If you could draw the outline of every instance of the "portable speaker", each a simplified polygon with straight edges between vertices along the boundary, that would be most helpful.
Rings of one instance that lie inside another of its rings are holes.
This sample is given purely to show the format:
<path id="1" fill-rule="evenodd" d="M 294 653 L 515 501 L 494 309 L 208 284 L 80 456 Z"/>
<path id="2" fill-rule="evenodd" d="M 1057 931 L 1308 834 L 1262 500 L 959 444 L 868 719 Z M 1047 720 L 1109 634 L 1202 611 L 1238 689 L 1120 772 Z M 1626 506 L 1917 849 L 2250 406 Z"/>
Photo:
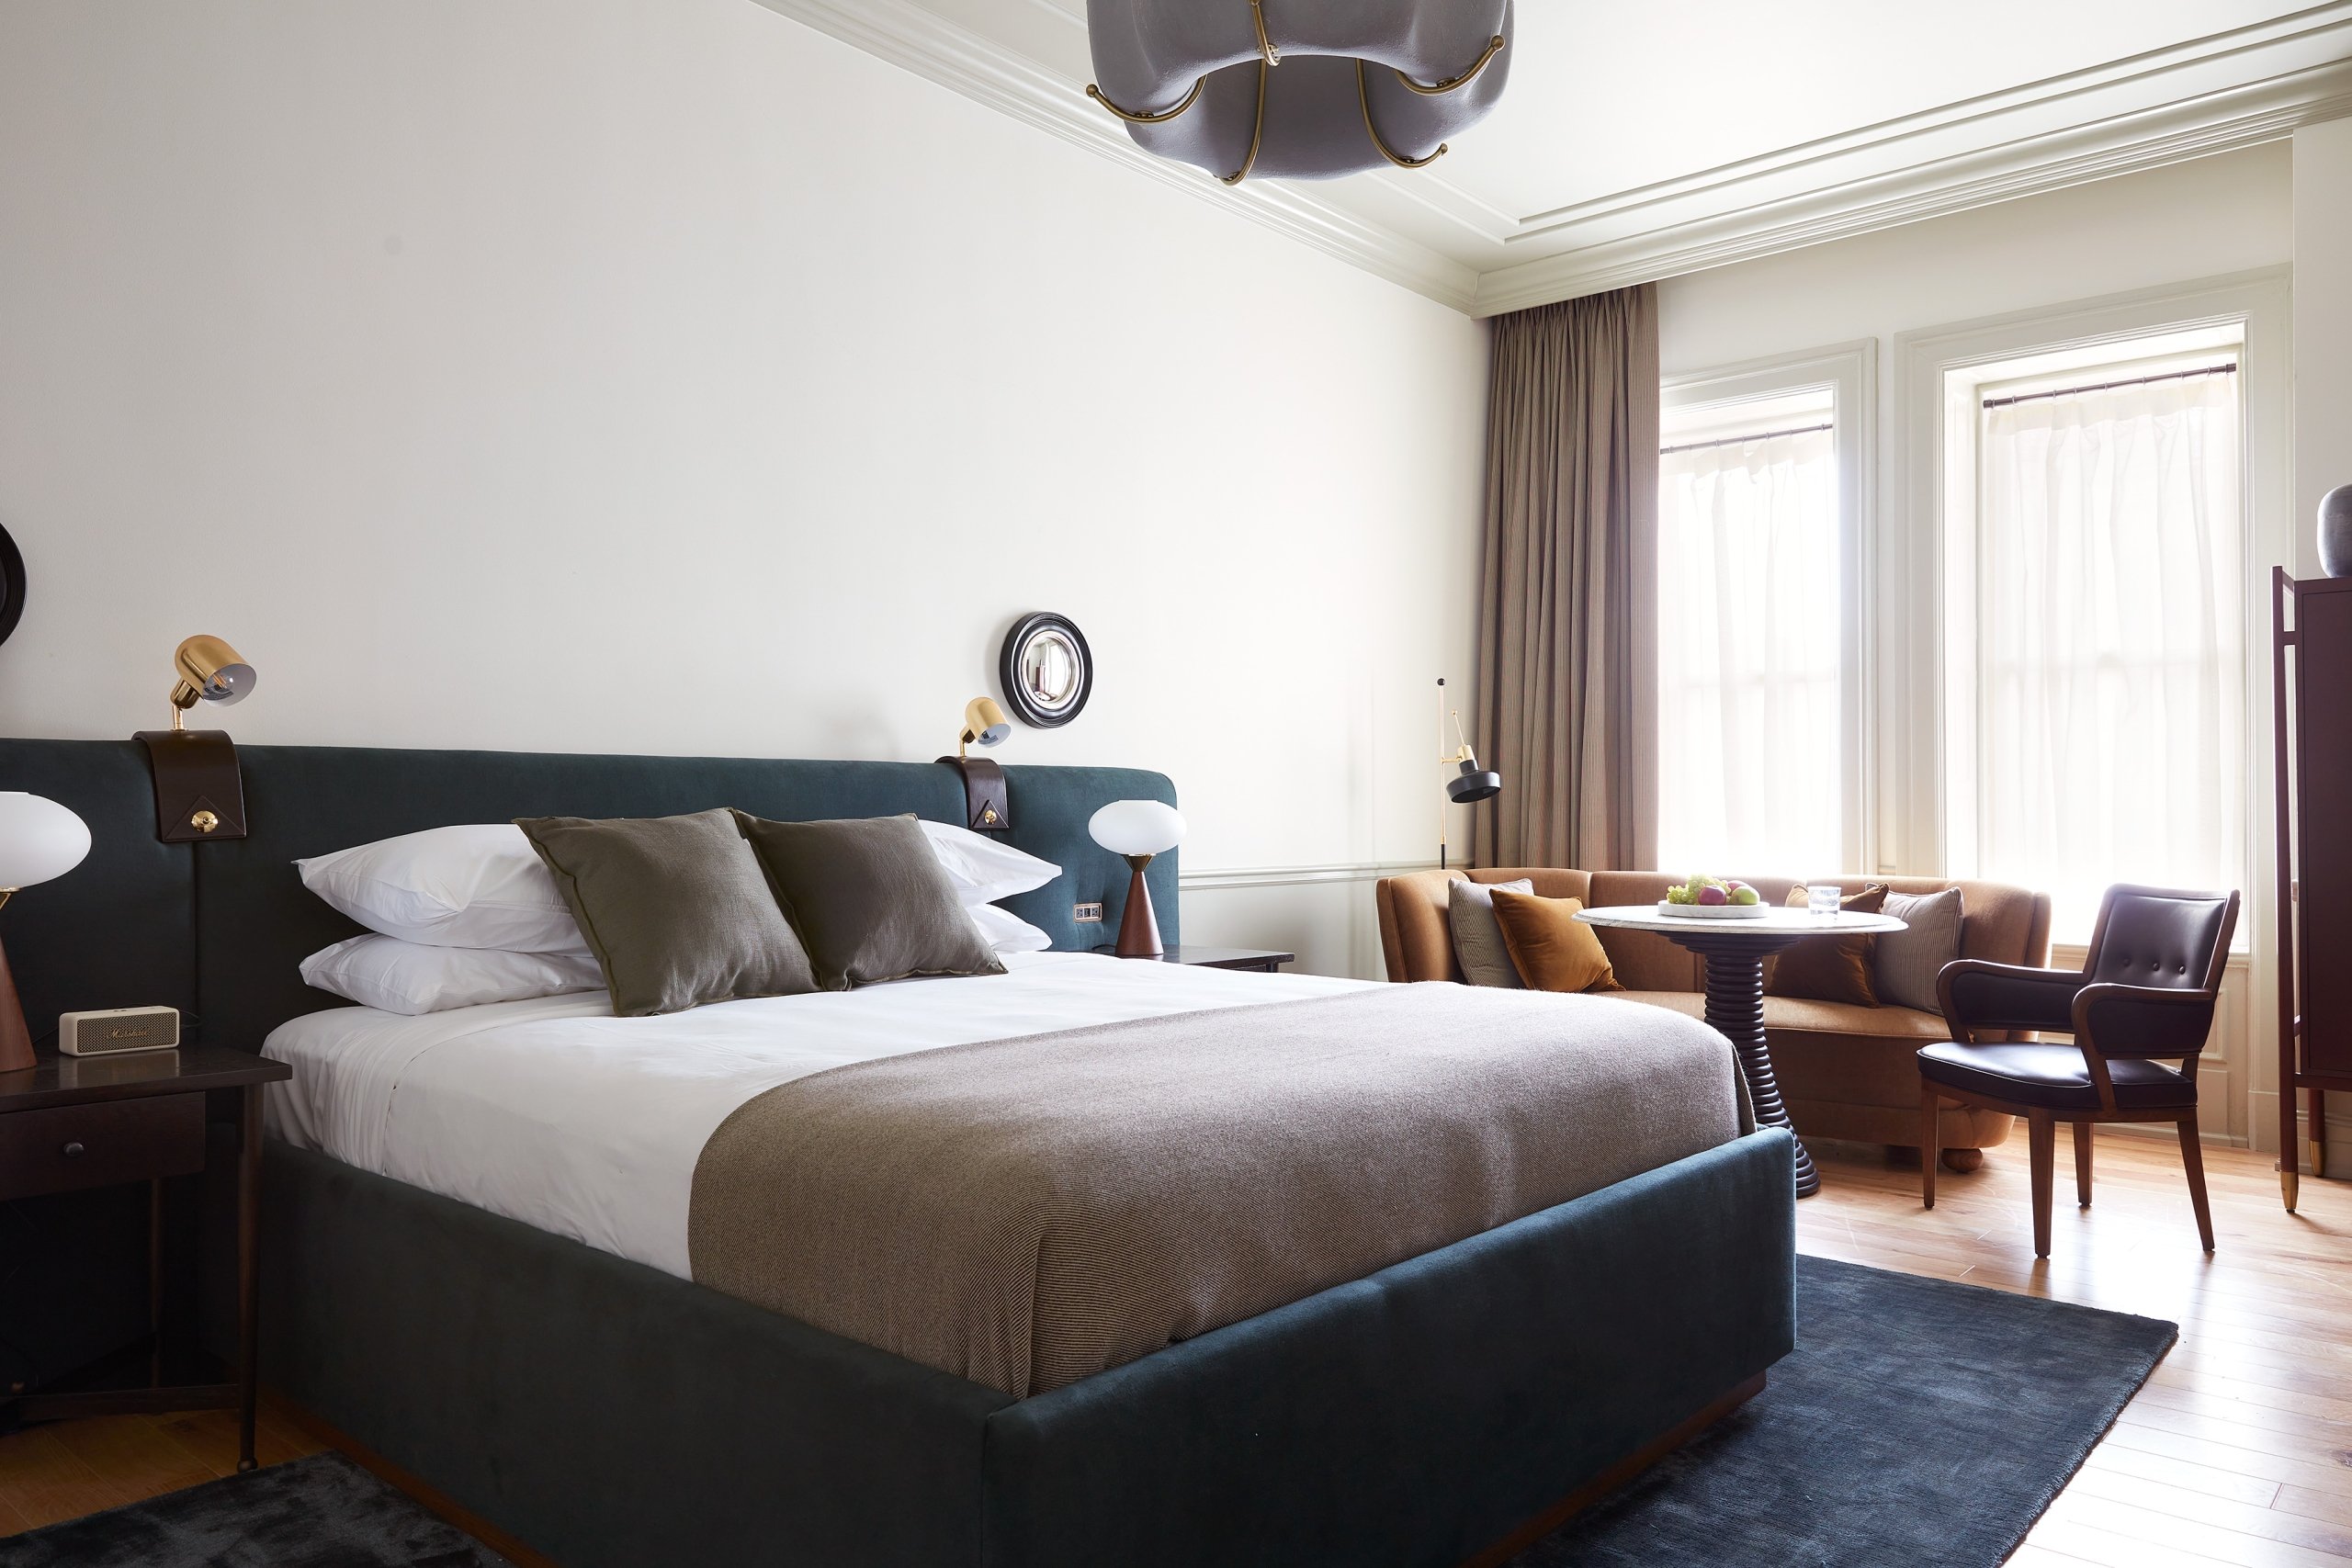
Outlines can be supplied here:
<path id="1" fill-rule="evenodd" d="M 64 1054 L 84 1056 L 175 1048 L 180 1043 L 180 1015 L 175 1008 L 149 1007 L 65 1013 L 59 1018 L 58 1046 Z"/>

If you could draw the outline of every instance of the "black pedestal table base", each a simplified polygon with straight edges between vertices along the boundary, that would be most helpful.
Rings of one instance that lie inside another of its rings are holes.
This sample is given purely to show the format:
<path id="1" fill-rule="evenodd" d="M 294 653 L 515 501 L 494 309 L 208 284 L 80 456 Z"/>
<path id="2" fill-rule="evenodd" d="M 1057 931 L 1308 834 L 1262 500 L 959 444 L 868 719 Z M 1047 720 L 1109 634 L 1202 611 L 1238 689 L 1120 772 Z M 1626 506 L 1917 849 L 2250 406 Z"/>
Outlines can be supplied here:
<path id="1" fill-rule="evenodd" d="M 1747 1084 L 1758 1124 L 1792 1129 L 1796 1196 L 1808 1197 L 1819 1190 L 1820 1178 L 1802 1141 L 1796 1138 L 1776 1079 L 1766 1040 L 1763 1012 L 1763 961 L 1768 955 L 1805 938 L 1801 934 L 1711 930 L 1672 933 L 1673 941 L 1701 954 L 1705 963 L 1705 1021 L 1731 1042 Z"/>

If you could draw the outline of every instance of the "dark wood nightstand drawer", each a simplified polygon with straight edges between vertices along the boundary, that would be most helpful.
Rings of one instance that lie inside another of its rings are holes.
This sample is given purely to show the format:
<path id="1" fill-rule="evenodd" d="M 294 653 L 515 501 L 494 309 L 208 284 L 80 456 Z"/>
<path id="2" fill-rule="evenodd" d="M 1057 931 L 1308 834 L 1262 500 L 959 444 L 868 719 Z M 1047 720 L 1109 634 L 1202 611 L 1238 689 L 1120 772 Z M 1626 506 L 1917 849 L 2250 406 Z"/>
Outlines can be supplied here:
<path id="1" fill-rule="evenodd" d="M 0 1114 L 0 1195 L 11 1199 L 196 1172 L 205 1166 L 205 1102 L 203 1093 L 194 1092 Z"/>

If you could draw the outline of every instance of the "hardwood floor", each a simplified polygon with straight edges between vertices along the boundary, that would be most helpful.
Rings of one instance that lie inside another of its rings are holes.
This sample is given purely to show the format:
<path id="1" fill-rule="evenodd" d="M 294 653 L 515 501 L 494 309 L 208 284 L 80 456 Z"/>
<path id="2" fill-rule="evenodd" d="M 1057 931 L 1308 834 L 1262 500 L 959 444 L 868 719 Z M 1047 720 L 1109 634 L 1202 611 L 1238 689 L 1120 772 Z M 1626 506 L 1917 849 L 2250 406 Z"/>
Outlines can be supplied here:
<path id="1" fill-rule="evenodd" d="M 1814 1144 L 1824 1190 L 1797 1208 L 1800 1250 L 1850 1261 L 2175 1320 L 2182 1338 L 2011 1562 L 2030 1568 L 2343 1567 L 2352 1562 L 2352 1183 L 2304 1179 L 2301 1214 L 2284 1213 L 2269 1157 L 2211 1148 L 2205 1153 L 2219 1250 L 2201 1255 L 2175 1145 L 2113 1132 L 2098 1139 L 2094 1208 L 2079 1211 L 2061 1180 L 2049 1261 L 2033 1258 L 2023 1133 L 1971 1175 L 1939 1172 L 1937 1209 L 1920 1209 L 1917 1161 L 1875 1148 Z M 0 1536 L 194 1483 L 233 1470 L 233 1432 L 225 1414 L 62 1422 L 0 1438 Z M 265 1464 L 341 1445 L 288 1408 L 269 1404 L 259 1436 Z M 422 1492 L 420 1496 L 525 1565 L 545 1562 Z"/>

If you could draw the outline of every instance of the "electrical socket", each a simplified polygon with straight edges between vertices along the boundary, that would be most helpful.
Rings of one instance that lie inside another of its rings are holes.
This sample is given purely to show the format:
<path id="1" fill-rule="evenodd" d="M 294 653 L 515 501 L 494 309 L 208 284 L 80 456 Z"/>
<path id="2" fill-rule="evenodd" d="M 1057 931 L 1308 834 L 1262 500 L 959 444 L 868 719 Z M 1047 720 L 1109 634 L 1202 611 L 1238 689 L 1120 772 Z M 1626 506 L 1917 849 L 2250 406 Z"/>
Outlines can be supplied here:
<path id="1" fill-rule="evenodd" d="M 1102 901 L 1079 902 L 1073 906 L 1073 919 L 1075 923 L 1102 923 L 1104 917 L 1104 905 Z"/>

